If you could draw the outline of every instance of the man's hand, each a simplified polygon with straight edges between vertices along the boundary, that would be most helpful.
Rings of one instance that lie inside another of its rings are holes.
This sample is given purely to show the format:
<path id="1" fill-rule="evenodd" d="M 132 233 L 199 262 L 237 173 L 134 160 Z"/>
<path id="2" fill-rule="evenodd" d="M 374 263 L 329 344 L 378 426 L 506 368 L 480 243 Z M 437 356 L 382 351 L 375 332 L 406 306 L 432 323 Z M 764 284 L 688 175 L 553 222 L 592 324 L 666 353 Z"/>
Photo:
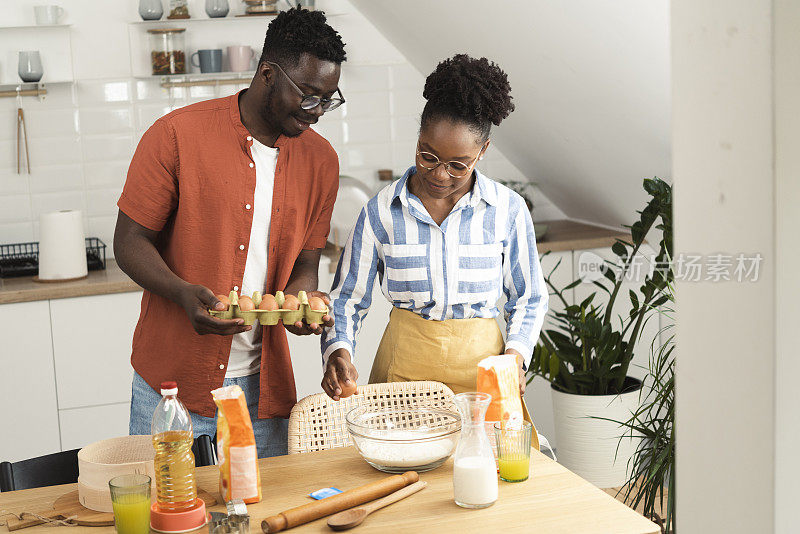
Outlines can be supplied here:
<path id="1" fill-rule="evenodd" d="M 245 326 L 243 319 L 239 318 L 228 320 L 224 320 L 211 316 L 207 310 L 212 309 L 220 311 L 225 309 L 223 304 L 215 297 L 212 291 L 200 285 L 187 285 L 180 291 L 178 302 L 184 309 L 195 331 L 199 334 L 231 335 L 251 330 L 252 326 Z"/>
<path id="2" fill-rule="evenodd" d="M 322 317 L 323 322 L 321 325 L 316 323 L 307 324 L 303 321 L 298 321 L 293 324 L 285 325 L 285 329 L 295 335 L 301 336 L 313 334 L 321 335 L 324 327 L 332 327 L 334 323 L 333 315 L 327 314 Z M 327 294 L 319 291 L 310 291 L 306 293 L 309 298 L 314 296 L 322 298 L 322 299 L 330 310 L 330 300 Z"/>
<path id="3" fill-rule="evenodd" d="M 350 386 L 355 385 L 358 377 L 358 373 L 351 361 L 351 357 L 349 353 L 346 349 L 336 349 L 329 357 L 321 385 L 323 389 L 329 397 L 336 401 L 340 400 L 339 396 L 342 392 L 342 385 L 346 384 Z"/>
<path id="4" fill-rule="evenodd" d="M 512 354 L 516 356 L 518 366 L 519 376 L 519 382 L 520 396 L 524 395 L 525 390 L 526 386 L 526 373 L 524 367 L 523 368 L 524 359 L 521 354 L 517 351 L 513 349 L 508 349 L 504 352 L 507 354 Z"/>

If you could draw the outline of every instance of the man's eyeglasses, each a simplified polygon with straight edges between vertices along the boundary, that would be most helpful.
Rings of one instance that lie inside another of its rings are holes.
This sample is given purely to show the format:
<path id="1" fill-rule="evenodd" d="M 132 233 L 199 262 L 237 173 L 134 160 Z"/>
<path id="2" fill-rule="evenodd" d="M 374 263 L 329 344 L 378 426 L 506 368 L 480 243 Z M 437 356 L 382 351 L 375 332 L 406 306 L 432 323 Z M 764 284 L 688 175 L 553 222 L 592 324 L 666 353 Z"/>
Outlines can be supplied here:
<path id="1" fill-rule="evenodd" d="M 465 176 L 476 161 L 480 155 L 480 153 L 468 164 L 455 160 L 447 162 L 443 162 L 434 154 L 424 151 L 420 151 L 418 144 L 417 146 L 417 155 L 420 166 L 428 170 L 434 170 L 441 164 L 443 164 L 447 173 L 452 177 L 457 178 Z"/>
<path id="2" fill-rule="evenodd" d="M 300 107 L 305 110 L 310 110 L 320 105 L 321 105 L 323 111 L 329 111 L 335 109 L 345 102 L 345 100 L 340 90 L 337 88 L 337 92 L 340 98 L 325 98 L 315 95 L 306 95 L 285 72 L 279 64 L 272 62 L 265 62 L 276 67 L 281 71 L 292 86 L 298 93 L 301 97 Z"/>

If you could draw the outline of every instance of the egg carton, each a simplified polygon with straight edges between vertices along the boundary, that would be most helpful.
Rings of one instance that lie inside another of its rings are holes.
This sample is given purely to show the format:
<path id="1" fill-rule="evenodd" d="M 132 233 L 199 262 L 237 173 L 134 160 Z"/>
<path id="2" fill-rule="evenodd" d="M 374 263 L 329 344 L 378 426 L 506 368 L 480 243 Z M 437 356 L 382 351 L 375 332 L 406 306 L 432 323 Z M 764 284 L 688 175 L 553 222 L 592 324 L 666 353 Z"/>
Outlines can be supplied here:
<path id="1" fill-rule="evenodd" d="M 220 311 L 214 310 L 209 310 L 210 315 L 223 319 L 243 318 L 245 325 L 253 325 L 256 321 L 265 326 L 275 325 L 282 320 L 284 324 L 293 324 L 304 319 L 307 324 L 321 324 L 323 316 L 329 313 L 327 305 L 323 311 L 312 310 L 308 303 L 308 297 L 305 291 L 299 291 L 297 297 L 300 303 L 300 308 L 296 310 L 280 308 L 276 310 L 259 310 L 259 309 L 243 311 L 239 306 L 239 296 L 235 291 L 231 291 L 229 295 L 230 305 L 228 309 Z M 252 295 L 253 304 L 258 308 L 264 298 L 260 292 L 256 291 Z M 285 300 L 285 294 L 281 291 L 276 291 L 275 298 L 278 306 L 283 307 Z"/>

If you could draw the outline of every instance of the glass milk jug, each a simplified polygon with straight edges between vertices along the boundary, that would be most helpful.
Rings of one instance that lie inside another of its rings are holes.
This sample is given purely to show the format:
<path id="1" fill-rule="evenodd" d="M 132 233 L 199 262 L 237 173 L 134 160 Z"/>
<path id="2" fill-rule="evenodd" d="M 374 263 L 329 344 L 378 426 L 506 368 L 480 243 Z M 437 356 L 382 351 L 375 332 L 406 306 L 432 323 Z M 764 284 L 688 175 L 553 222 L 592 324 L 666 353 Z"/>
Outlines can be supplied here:
<path id="1" fill-rule="evenodd" d="M 492 505 L 498 498 L 498 481 L 496 465 L 490 443 L 484 427 L 485 415 L 491 401 L 491 394 L 470 392 L 455 395 L 454 400 L 462 418 L 461 432 L 454 459 L 453 485 L 455 503 L 466 508 L 484 508 Z"/>

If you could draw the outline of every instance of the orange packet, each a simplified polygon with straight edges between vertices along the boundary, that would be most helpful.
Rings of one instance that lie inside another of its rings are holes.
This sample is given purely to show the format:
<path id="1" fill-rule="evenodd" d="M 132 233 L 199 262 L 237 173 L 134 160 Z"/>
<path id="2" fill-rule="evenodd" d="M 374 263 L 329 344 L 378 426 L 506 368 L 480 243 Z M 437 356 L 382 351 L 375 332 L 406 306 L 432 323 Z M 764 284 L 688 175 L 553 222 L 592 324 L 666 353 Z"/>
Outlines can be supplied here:
<path id="1" fill-rule="evenodd" d="M 487 393 L 493 397 L 485 417 L 485 421 L 500 421 L 511 426 L 511 428 L 520 427 L 523 417 L 523 410 L 519 390 L 519 375 L 517 359 L 515 355 L 506 354 L 486 357 L 478 363 L 477 391 Z"/>
<path id="2" fill-rule="evenodd" d="M 217 429 L 217 451 L 220 474 L 220 492 L 225 502 L 238 498 L 249 504 L 261 501 L 262 497 L 260 474 L 258 466 L 257 451 L 252 424 L 243 391 L 238 384 L 215 389 L 211 393 L 218 408 Z"/>

